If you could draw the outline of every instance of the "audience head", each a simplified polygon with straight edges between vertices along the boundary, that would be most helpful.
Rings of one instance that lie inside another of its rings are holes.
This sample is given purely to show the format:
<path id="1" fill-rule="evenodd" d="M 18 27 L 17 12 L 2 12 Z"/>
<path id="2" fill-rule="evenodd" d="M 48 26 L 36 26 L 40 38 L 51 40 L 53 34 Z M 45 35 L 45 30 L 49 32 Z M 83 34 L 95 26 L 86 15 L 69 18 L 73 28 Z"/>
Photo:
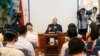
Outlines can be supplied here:
<path id="1" fill-rule="evenodd" d="M 3 29 L 5 30 L 2 32 L 3 36 L 6 30 L 10 30 L 11 27 L 10 24 L 5 24 Z"/>
<path id="2" fill-rule="evenodd" d="M 31 23 L 27 23 L 26 26 L 27 27 L 27 31 L 33 31 L 33 28 L 32 30 L 33 26 Z"/>
<path id="3" fill-rule="evenodd" d="M 69 51 L 69 54 L 72 56 L 79 54 L 84 54 L 86 53 L 84 41 L 83 43 L 82 39 L 78 38 L 74 38 L 70 40 L 68 45 L 69 49 L 68 47 Z M 82 56 L 84 55 L 80 55 Z"/>
<path id="4" fill-rule="evenodd" d="M 91 40 L 94 40 L 98 38 L 99 36 L 99 32 L 97 28 L 97 26 L 95 22 L 91 22 L 90 26 L 91 30 L 90 34 Z"/>
<path id="5" fill-rule="evenodd" d="M 52 22 L 53 24 L 57 24 L 57 18 L 53 18 Z"/>
<path id="6" fill-rule="evenodd" d="M 97 12 L 97 7 L 93 7 L 93 13 L 96 14 Z"/>
<path id="7" fill-rule="evenodd" d="M 19 35 L 26 35 L 27 31 L 27 30 L 26 26 L 21 26 L 19 29 Z"/>
<path id="8" fill-rule="evenodd" d="M 77 30 L 77 28 L 75 24 L 74 23 L 70 23 L 68 26 L 68 29 L 73 28 Z"/>
<path id="9" fill-rule="evenodd" d="M 10 24 L 5 24 L 4 27 L 4 29 L 10 29 L 11 28 Z"/>
<path id="10" fill-rule="evenodd" d="M 97 29 L 95 29 L 91 31 L 90 34 L 91 40 L 93 40 L 93 41 L 99 37 L 99 33 Z"/>
<path id="11" fill-rule="evenodd" d="M 71 28 L 67 30 L 67 35 L 69 38 L 73 38 L 77 37 L 77 32 L 75 28 Z"/>
<path id="12" fill-rule="evenodd" d="M 73 23 L 71 23 L 68 25 L 67 36 L 69 36 L 69 38 L 72 38 L 77 36 L 77 28 L 75 24 Z"/>
<path id="13" fill-rule="evenodd" d="M 4 41 L 9 42 L 16 42 L 18 38 L 18 33 L 16 31 L 12 30 L 7 30 L 4 34 Z"/>
<path id="14" fill-rule="evenodd" d="M 91 22 L 90 26 L 91 30 L 94 29 L 98 28 L 97 27 L 97 26 L 95 22 Z"/>

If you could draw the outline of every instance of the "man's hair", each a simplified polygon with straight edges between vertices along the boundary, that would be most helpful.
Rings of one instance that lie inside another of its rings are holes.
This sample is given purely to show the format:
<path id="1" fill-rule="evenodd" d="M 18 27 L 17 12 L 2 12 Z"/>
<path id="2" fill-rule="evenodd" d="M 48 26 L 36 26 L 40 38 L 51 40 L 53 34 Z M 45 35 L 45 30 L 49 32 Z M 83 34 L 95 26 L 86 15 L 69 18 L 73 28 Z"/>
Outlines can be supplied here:
<path id="1" fill-rule="evenodd" d="M 2 35 L 3 33 L 3 36 L 6 31 L 11 29 L 11 25 L 9 24 L 5 24 L 3 28 L 3 30 Z"/>
<path id="2" fill-rule="evenodd" d="M 26 25 L 27 28 L 28 25 L 33 26 L 29 21 Z"/>
<path id="3" fill-rule="evenodd" d="M 97 26 L 95 22 L 91 22 L 90 26 L 91 30 L 90 34 L 91 40 L 94 40 L 98 38 L 99 37 L 99 33 L 97 29 Z"/>
<path id="4" fill-rule="evenodd" d="M 90 26 L 91 30 L 93 30 L 97 28 L 97 26 L 95 22 L 91 22 Z"/>
<path id="5" fill-rule="evenodd" d="M 16 39 L 17 41 L 18 37 L 18 33 L 16 31 L 12 30 L 7 30 L 4 34 L 4 41 L 13 41 L 11 40 Z"/>
<path id="6" fill-rule="evenodd" d="M 92 8 L 97 10 L 97 7 L 94 7 Z"/>
<path id="7" fill-rule="evenodd" d="M 84 52 L 86 52 L 85 47 L 85 45 L 83 41 L 81 40 L 83 39 L 78 38 L 74 38 L 70 40 L 68 46 L 70 56 L 71 55 L 78 54 Z"/>
<path id="8" fill-rule="evenodd" d="M 73 28 L 77 29 L 76 25 L 74 23 L 70 23 L 68 26 L 68 29 Z"/>
<path id="9" fill-rule="evenodd" d="M 98 29 L 94 29 L 92 30 L 91 30 L 90 34 L 91 40 L 94 40 L 98 38 L 99 37 L 99 33 Z"/>
<path id="10" fill-rule="evenodd" d="M 26 33 L 27 31 L 27 30 L 26 26 L 21 26 L 19 29 L 19 34 L 21 35 Z"/>
<path id="11" fill-rule="evenodd" d="M 11 28 L 10 24 L 5 24 L 4 27 L 4 29 L 10 29 Z"/>
<path id="12" fill-rule="evenodd" d="M 77 35 L 77 30 L 75 28 L 71 28 L 67 30 L 67 34 L 69 37 L 70 38 L 76 37 Z"/>
<path id="13" fill-rule="evenodd" d="M 79 10 L 85 11 L 87 9 L 83 8 Z"/>

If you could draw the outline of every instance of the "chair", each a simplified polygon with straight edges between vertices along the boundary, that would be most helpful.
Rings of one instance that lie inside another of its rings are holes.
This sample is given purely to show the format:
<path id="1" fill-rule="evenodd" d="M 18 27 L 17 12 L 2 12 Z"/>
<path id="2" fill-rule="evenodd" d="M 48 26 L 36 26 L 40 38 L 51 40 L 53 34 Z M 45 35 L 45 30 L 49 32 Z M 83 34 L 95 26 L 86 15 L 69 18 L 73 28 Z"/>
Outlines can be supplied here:
<path id="1" fill-rule="evenodd" d="M 24 49 L 18 49 L 23 52 L 25 56 L 31 56 L 28 50 Z"/>
<path id="2" fill-rule="evenodd" d="M 30 42 L 32 45 L 35 50 L 37 47 L 34 43 Z"/>
<path id="3" fill-rule="evenodd" d="M 98 46 L 94 48 L 93 51 L 93 55 L 97 55 L 96 56 L 98 55 L 98 51 L 100 51 L 100 46 Z"/>
<path id="4" fill-rule="evenodd" d="M 87 43 L 87 50 L 90 55 L 92 53 L 92 49 L 93 41 L 91 41 Z"/>
<path id="5" fill-rule="evenodd" d="M 68 47 L 65 51 L 65 52 L 64 56 L 69 56 L 71 55 L 67 52 L 69 52 Z"/>
<path id="6" fill-rule="evenodd" d="M 87 47 L 88 49 L 92 49 L 93 41 L 91 41 L 87 43 Z"/>

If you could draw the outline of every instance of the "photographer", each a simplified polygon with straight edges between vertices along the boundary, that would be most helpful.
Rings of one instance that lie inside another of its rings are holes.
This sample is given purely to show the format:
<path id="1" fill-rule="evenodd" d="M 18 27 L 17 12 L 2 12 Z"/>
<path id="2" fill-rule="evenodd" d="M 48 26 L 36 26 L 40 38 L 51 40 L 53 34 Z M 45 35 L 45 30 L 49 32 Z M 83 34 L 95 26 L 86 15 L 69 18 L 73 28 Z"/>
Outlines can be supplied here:
<path id="1" fill-rule="evenodd" d="M 97 7 L 93 7 L 92 12 L 91 18 L 90 18 L 92 22 L 95 22 L 96 24 L 97 20 L 96 17 L 97 19 Z"/>
<path id="2" fill-rule="evenodd" d="M 78 20 L 78 32 L 81 36 L 82 34 L 82 38 L 85 42 L 86 40 L 86 35 L 88 27 L 88 16 L 86 14 L 86 9 L 85 8 L 81 8 L 83 9 L 79 9 L 81 10 L 79 11 L 77 16 Z"/>
<path id="3" fill-rule="evenodd" d="M 13 16 L 11 20 L 12 28 L 13 29 L 17 31 L 19 30 L 19 26 L 21 15 L 20 17 L 20 12 L 15 11 L 14 16 L 14 18 Z"/>

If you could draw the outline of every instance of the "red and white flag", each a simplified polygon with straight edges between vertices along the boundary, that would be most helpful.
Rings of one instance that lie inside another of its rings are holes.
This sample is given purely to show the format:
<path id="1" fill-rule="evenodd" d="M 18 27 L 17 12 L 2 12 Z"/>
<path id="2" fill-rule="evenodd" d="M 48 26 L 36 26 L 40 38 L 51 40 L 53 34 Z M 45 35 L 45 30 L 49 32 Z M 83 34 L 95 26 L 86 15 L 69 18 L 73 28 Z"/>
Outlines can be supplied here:
<path id="1" fill-rule="evenodd" d="M 22 26 L 24 25 L 24 20 L 23 11 L 22 0 L 18 0 L 20 1 L 19 5 L 19 9 L 21 13 L 21 17 L 19 25 Z"/>
<path id="2" fill-rule="evenodd" d="M 20 6 L 19 4 L 19 9 L 21 12 L 21 17 L 20 26 L 22 26 L 28 22 L 28 0 L 20 0 L 20 4 L 19 2 Z"/>

